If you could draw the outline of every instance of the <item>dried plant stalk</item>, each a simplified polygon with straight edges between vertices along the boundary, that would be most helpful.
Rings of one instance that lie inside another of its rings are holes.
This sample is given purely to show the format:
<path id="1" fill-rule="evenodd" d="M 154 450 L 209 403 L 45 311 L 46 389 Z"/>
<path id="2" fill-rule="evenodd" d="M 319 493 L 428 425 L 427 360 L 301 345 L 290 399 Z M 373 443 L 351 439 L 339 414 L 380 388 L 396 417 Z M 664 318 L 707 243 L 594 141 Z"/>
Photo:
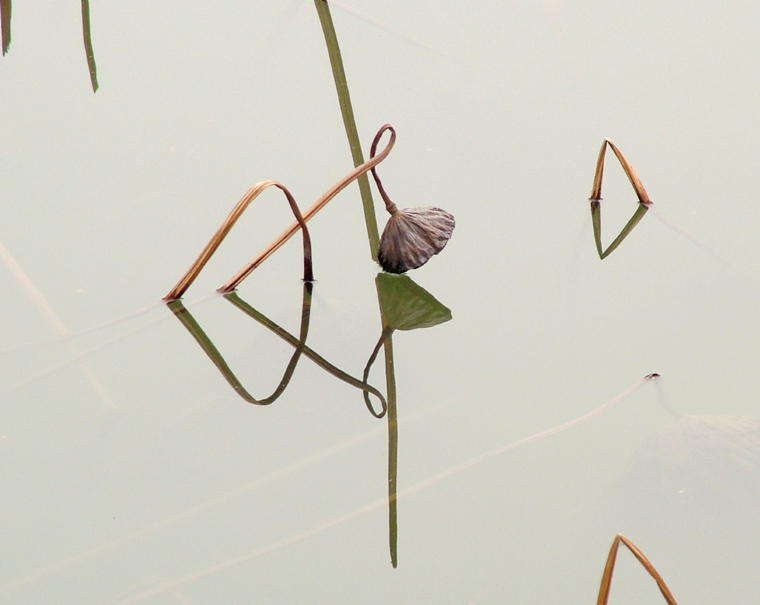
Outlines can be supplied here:
<path id="1" fill-rule="evenodd" d="M 387 157 L 395 144 L 396 136 L 391 128 L 391 137 L 386 147 L 379 154 L 365 162 L 343 177 L 326 192 L 309 208 L 302 215 L 305 222 L 309 220 L 341 191 L 353 181 L 373 168 Z M 299 223 L 294 223 L 218 290 L 225 293 L 233 290 L 254 270 L 295 234 L 299 227 Z M 380 130 L 381 132 L 391 127 L 386 124 Z"/>
<path id="2" fill-rule="evenodd" d="M 607 605 L 611 586 L 612 577 L 616 560 L 617 553 L 621 542 L 625 545 L 653 578 L 657 583 L 658 587 L 666 601 L 670 605 L 677 605 L 676 601 L 663 579 L 645 555 L 640 551 L 638 547 L 622 534 L 618 534 L 614 539 L 608 555 L 600 587 L 597 605 Z"/>
<path id="3" fill-rule="evenodd" d="M 611 148 L 615 154 L 628 178 L 641 204 L 649 205 L 653 203 L 649 197 L 640 179 L 630 163 L 611 139 L 605 138 L 600 150 L 597 162 L 596 170 L 590 198 L 591 201 L 600 201 L 601 199 L 604 162 L 607 146 Z"/>
<path id="4" fill-rule="evenodd" d="M 605 138 L 599 152 L 590 200 L 595 241 L 597 251 L 601 259 L 605 258 L 615 250 L 641 220 L 649 208 L 653 204 L 640 179 L 628 160 L 611 139 Z M 606 250 L 603 249 L 601 238 L 601 209 L 600 204 L 602 192 L 602 185 L 606 150 L 608 146 L 612 149 L 628 178 L 639 200 L 639 206 L 628 222 Z"/>
<path id="5" fill-rule="evenodd" d="M 257 183 L 251 187 L 236 205 L 187 272 L 174 287 L 164 298 L 165 302 L 179 299 L 197 277 L 200 272 L 245 210 L 256 197 L 270 186 L 274 186 L 282 190 L 286 197 L 296 220 L 293 233 L 300 228 L 303 234 L 304 281 L 313 281 L 311 242 L 309 233 L 304 219 L 292 195 L 285 186 L 278 182 L 269 180 Z"/>

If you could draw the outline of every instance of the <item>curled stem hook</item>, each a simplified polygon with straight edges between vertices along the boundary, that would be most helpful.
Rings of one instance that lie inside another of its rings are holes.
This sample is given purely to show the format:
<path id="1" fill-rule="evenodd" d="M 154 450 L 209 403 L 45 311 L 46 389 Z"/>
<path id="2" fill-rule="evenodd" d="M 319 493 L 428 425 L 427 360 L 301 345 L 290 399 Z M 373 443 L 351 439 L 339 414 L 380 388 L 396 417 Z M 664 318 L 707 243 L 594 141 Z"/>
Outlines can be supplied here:
<path id="1" fill-rule="evenodd" d="M 394 330 L 390 326 L 386 326 L 383 330 L 379 339 L 365 367 L 362 378 L 363 383 L 367 383 L 372 366 L 374 363 L 381 348 L 392 335 Z M 381 418 L 387 413 L 387 406 L 384 405 L 380 412 L 376 412 L 374 409 L 366 391 L 363 394 L 366 406 L 370 413 L 377 418 Z"/>
<path id="2" fill-rule="evenodd" d="M 398 210 L 396 204 L 390 199 L 386 192 L 376 171 L 376 169 L 373 165 L 371 172 L 388 212 L 393 216 Z M 377 133 L 372 143 L 370 151 L 370 160 L 375 156 L 377 145 L 385 131 L 388 130 L 391 132 L 391 141 L 395 140 L 395 131 L 391 125 L 386 124 Z"/>

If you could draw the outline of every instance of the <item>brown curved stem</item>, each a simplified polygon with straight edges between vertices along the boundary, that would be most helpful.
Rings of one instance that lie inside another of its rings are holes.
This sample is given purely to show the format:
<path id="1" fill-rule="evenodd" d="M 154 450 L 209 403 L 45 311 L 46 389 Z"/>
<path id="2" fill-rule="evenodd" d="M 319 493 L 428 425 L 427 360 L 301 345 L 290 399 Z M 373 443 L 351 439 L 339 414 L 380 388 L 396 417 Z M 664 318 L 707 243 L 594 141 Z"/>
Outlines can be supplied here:
<path id="1" fill-rule="evenodd" d="M 670 605 L 677 605 L 676 601 L 661 575 L 657 571 L 649 560 L 637 546 L 622 534 L 617 534 L 610 549 L 603 574 L 597 601 L 598 605 L 607 605 L 609 598 L 610 588 L 618 550 L 621 543 L 625 545 L 629 550 L 642 565 L 656 582 L 661 593 L 666 601 Z"/>
<path id="2" fill-rule="evenodd" d="M 393 216 L 397 211 L 397 206 L 388 196 L 374 167 L 371 170 L 372 174 L 385 205 L 388 212 Z M 374 157 L 378 143 L 385 131 L 390 130 L 392 140 L 395 140 L 395 131 L 392 126 L 386 124 L 377 133 L 372 143 L 370 151 L 370 158 Z"/>
<path id="3" fill-rule="evenodd" d="M 379 132 L 383 132 L 387 129 L 391 129 L 391 137 L 386 147 L 376 156 L 371 158 L 346 175 L 325 192 L 314 204 L 303 213 L 303 221 L 308 221 L 343 189 L 360 176 L 369 171 L 386 158 L 395 144 L 396 134 L 389 125 L 384 125 Z M 294 223 L 219 289 L 219 292 L 226 293 L 233 290 L 253 271 L 295 234 L 299 227 L 299 223 Z"/>
<path id="4" fill-rule="evenodd" d="M 285 195 L 296 220 L 294 232 L 301 228 L 303 235 L 304 281 L 313 281 L 311 241 L 305 219 L 302 215 L 294 198 L 287 188 L 279 182 L 269 180 L 259 182 L 251 187 L 235 206 L 193 264 L 175 286 L 162 300 L 169 301 L 179 299 L 193 282 L 242 214 L 254 199 L 268 187 L 274 186 L 280 189 Z"/>
<path id="5" fill-rule="evenodd" d="M 611 148 L 616 156 L 628 178 L 641 204 L 648 206 L 653 203 L 650 198 L 637 174 L 630 163 L 613 141 L 609 138 L 605 138 L 602 144 L 598 157 L 596 169 L 590 199 L 592 201 L 601 201 L 604 162 L 607 146 Z"/>

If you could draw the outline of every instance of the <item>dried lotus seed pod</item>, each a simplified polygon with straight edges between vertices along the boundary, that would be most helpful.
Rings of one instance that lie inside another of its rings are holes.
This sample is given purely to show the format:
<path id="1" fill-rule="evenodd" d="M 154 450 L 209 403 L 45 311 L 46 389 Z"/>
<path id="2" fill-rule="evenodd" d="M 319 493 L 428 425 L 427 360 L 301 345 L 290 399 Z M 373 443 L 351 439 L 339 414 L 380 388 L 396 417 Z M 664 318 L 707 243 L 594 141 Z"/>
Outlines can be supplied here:
<path id="1" fill-rule="evenodd" d="M 398 210 L 392 214 L 382 234 L 378 252 L 378 260 L 384 270 L 391 273 L 402 273 L 422 266 L 434 255 L 438 254 L 446 245 L 452 234 L 456 222 L 452 215 L 437 207 L 417 207 Z"/>

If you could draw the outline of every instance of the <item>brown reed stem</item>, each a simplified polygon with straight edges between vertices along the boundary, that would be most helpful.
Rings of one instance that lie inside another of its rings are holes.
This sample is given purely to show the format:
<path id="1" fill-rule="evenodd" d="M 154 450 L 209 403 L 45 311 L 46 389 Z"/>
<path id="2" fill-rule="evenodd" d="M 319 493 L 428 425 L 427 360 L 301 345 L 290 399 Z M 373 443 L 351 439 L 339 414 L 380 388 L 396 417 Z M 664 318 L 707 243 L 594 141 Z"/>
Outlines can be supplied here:
<path id="1" fill-rule="evenodd" d="M 602 144 L 598 157 L 595 175 L 590 198 L 591 201 L 597 201 L 601 200 L 603 172 L 604 168 L 604 162 L 607 145 L 611 148 L 616 156 L 628 178 L 641 204 L 650 205 L 653 203 L 649 197 L 640 179 L 630 163 L 624 155 L 611 139 L 605 138 Z"/>
<path id="2" fill-rule="evenodd" d="M 641 550 L 632 542 L 622 534 L 618 534 L 614 539 L 608 555 L 600 587 L 597 604 L 600 605 L 607 605 L 610 591 L 613 572 L 620 543 L 622 542 L 631 552 L 647 571 L 655 580 L 664 598 L 669 605 L 677 605 L 677 602 L 667 586 L 664 580 Z"/>
<path id="3" fill-rule="evenodd" d="M 391 137 L 386 147 L 379 154 L 360 165 L 337 182 L 326 192 L 309 208 L 303 214 L 304 223 L 308 221 L 343 189 L 360 176 L 373 168 L 387 157 L 395 144 L 396 136 L 391 126 L 387 124 L 381 127 L 379 134 L 390 129 Z M 232 291 L 253 271 L 295 234 L 299 227 L 299 223 L 294 223 L 218 290 L 223 293 Z"/>
<path id="4" fill-rule="evenodd" d="M 303 235 L 304 281 L 313 281 L 311 241 L 306 223 L 292 195 L 286 187 L 278 182 L 269 180 L 259 182 L 253 185 L 240 200 L 227 217 L 193 264 L 175 286 L 162 300 L 171 301 L 180 298 L 193 282 L 242 214 L 254 199 L 268 187 L 274 186 L 282 190 L 296 219 L 294 234 L 300 226 Z"/>

